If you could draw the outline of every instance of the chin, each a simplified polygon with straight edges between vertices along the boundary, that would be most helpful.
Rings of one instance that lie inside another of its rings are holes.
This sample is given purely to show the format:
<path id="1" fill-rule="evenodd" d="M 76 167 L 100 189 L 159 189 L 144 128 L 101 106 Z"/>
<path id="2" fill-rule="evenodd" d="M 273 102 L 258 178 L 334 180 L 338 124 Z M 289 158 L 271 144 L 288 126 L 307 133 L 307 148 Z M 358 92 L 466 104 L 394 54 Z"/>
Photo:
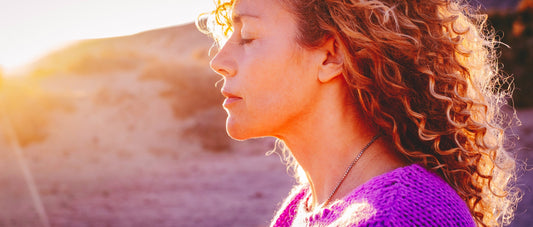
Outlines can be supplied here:
<path id="1" fill-rule="evenodd" d="M 246 140 L 252 138 L 256 138 L 251 134 L 252 130 L 251 129 L 247 127 L 242 127 L 244 126 L 248 126 L 251 124 L 245 124 L 237 122 L 233 119 L 229 116 L 226 122 L 226 131 L 228 135 L 229 136 L 233 139 L 241 141 Z"/>

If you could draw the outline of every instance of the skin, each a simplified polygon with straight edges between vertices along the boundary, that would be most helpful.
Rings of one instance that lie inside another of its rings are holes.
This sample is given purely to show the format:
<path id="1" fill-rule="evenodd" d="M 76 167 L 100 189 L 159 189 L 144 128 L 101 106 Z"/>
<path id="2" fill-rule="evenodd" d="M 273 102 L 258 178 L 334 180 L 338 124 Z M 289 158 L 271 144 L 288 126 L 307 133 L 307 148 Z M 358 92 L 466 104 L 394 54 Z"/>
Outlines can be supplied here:
<path id="1" fill-rule="evenodd" d="M 233 138 L 240 140 L 257 137 L 272 136 L 283 140 L 305 172 L 312 190 L 312 208 L 324 203 L 360 149 L 366 145 L 377 132 L 376 128 L 371 125 L 365 120 L 356 105 L 342 76 L 343 58 L 334 39 L 327 39 L 319 48 L 307 49 L 299 46 L 296 41 L 297 24 L 292 14 L 288 11 L 276 0 L 239 0 L 235 5 L 233 13 L 234 32 L 211 62 L 212 69 L 223 77 L 224 85 L 221 91 L 226 98 L 223 105 L 228 115 L 226 125 L 228 134 Z M 406 164 L 396 154 L 388 143 L 379 139 L 368 149 L 351 171 L 333 198 L 340 199 L 355 188 L 373 177 L 392 170 Z"/>

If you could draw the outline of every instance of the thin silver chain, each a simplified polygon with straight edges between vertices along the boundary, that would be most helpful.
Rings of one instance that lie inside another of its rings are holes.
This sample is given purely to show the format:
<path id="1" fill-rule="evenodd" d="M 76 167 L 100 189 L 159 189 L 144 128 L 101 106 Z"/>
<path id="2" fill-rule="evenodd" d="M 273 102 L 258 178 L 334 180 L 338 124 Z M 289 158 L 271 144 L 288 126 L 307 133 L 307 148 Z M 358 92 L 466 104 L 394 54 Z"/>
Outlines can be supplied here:
<path id="1" fill-rule="evenodd" d="M 374 136 L 370 142 L 363 147 L 356 157 L 348 167 L 345 172 L 344 174 L 334 189 L 330 194 L 328 198 L 325 203 L 321 206 L 323 208 L 327 206 L 337 191 L 340 186 L 343 182 L 353 167 L 358 161 L 364 152 L 380 137 L 380 136 L 379 132 L 378 134 Z M 310 209 L 307 203 L 308 199 L 306 202 L 306 208 L 309 212 Z"/>

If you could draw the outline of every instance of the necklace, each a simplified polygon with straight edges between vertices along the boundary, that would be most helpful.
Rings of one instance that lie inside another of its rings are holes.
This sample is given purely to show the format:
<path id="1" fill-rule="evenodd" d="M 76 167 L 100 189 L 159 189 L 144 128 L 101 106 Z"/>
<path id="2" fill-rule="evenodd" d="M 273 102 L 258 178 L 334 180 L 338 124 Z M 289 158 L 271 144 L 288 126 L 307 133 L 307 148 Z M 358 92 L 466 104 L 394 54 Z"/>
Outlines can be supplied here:
<path id="1" fill-rule="evenodd" d="M 373 137 L 370 142 L 363 147 L 354 160 L 353 160 L 344 173 L 344 174 L 333 190 L 330 194 L 327 200 L 323 203 L 321 207 L 323 208 L 327 206 L 345 179 L 346 177 L 365 151 L 380 137 L 379 133 Z M 309 196 L 308 198 L 305 202 L 305 209 L 310 212 L 309 204 L 308 206 Z"/>

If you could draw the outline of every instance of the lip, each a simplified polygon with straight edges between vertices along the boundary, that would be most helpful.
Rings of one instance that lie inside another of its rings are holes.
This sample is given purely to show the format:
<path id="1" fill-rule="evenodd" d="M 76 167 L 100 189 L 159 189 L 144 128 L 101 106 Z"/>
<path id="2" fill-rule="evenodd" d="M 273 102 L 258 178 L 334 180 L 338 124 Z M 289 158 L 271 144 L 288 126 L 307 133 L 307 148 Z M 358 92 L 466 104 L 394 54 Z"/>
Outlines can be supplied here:
<path id="1" fill-rule="evenodd" d="M 242 97 L 240 97 L 228 91 L 223 89 L 224 90 L 221 90 L 222 95 L 226 97 L 226 98 L 223 103 L 223 106 L 226 107 L 233 103 L 237 102 L 238 101 L 242 100 Z"/>

